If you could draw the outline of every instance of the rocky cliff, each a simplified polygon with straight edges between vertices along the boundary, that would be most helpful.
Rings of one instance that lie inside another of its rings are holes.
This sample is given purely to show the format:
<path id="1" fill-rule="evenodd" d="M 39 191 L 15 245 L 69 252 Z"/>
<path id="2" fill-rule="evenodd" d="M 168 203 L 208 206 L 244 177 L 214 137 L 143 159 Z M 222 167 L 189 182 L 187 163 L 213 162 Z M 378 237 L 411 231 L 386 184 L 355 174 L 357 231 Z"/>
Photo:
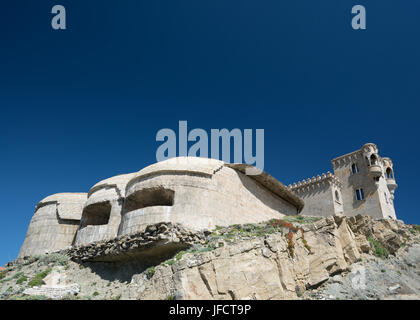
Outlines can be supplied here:
<path id="1" fill-rule="evenodd" d="M 198 233 L 170 223 L 150 226 L 143 233 L 73 248 L 43 256 L 22 258 L 9 264 L 0 281 L 0 298 L 14 298 L 97 299 L 333 299 L 420 298 L 420 232 L 418 227 L 391 220 L 375 220 L 368 216 L 345 217 L 335 216 L 324 218 L 294 216 L 281 220 L 271 220 L 265 223 L 238 225 Z"/>

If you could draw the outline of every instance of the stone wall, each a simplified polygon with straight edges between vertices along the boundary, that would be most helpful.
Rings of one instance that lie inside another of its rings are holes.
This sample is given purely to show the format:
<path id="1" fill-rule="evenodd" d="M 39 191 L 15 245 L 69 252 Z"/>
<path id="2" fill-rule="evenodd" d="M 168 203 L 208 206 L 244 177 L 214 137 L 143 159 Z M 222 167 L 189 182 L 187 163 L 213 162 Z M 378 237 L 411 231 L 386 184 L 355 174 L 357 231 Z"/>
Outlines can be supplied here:
<path id="1" fill-rule="evenodd" d="M 341 188 L 341 184 L 337 178 L 328 172 L 327 174 L 318 175 L 318 177 L 302 181 L 289 186 L 292 191 L 304 201 L 305 205 L 301 213 L 302 215 L 313 216 L 323 216 L 325 217 L 344 212 L 343 211 L 342 195 Z"/>

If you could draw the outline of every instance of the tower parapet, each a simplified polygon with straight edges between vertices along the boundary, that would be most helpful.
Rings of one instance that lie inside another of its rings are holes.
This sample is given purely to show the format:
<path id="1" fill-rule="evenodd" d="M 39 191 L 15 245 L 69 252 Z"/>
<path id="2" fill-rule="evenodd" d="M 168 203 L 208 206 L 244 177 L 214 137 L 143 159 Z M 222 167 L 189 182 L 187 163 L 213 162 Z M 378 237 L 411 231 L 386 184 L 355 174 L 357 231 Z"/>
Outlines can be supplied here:
<path id="1" fill-rule="evenodd" d="M 334 176 L 331 172 L 328 171 L 327 173 L 322 173 L 321 175 L 317 175 L 317 177 L 313 176 L 312 178 L 305 179 L 301 181 L 296 182 L 298 183 L 289 184 L 289 189 L 294 192 L 298 192 L 307 190 L 319 187 L 324 185 L 327 184 L 336 186 L 340 190 L 342 186 L 338 178 Z"/>

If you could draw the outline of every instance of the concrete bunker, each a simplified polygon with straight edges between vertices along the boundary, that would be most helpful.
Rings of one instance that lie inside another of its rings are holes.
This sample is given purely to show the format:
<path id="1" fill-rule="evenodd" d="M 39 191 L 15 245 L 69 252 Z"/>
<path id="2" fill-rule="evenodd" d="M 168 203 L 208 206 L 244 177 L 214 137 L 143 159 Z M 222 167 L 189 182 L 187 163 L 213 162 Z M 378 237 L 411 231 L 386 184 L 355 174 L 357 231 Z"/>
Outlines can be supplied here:
<path id="1" fill-rule="evenodd" d="M 19 257 L 41 254 L 59 250 L 71 246 L 80 223 L 84 203 L 86 202 L 87 194 L 83 193 L 62 193 L 49 196 L 40 201 L 36 207 L 35 212 L 30 223 L 25 240 L 19 253 Z"/>
<path id="2" fill-rule="evenodd" d="M 145 229 L 147 225 L 164 222 L 180 223 L 194 230 L 212 229 L 217 225 L 224 226 L 232 224 L 259 222 L 288 215 L 298 214 L 303 207 L 303 201 L 291 192 L 277 180 L 265 173 L 255 176 L 246 176 L 245 171 L 248 165 L 232 165 L 213 159 L 190 157 L 180 157 L 171 159 L 150 165 L 137 173 L 127 184 L 125 192 L 125 203 L 118 234 L 120 236 L 141 232 Z"/>
<path id="3" fill-rule="evenodd" d="M 58 250 L 70 245 L 81 246 L 101 241 L 107 241 L 122 236 L 143 232 L 149 225 L 168 222 L 175 224 L 180 224 L 189 229 L 196 231 L 213 228 L 217 225 L 222 226 L 245 223 L 256 223 L 289 215 L 295 215 L 300 213 L 304 205 L 302 200 L 277 180 L 264 172 L 255 176 L 246 176 L 246 170 L 252 166 L 241 164 L 230 164 L 213 159 L 190 157 L 179 157 L 153 164 L 135 173 L 116 176 L 102 181 L 94 185 L 87 194 L 80 194 L 75 202 L 67 196 L 48 198 L 39 205 L 28 230 L 27 238 L 22 248 L 20 256 L 36 254 L 50 250 Z M 65 232 L 59 226 L 66 226 Z"/>

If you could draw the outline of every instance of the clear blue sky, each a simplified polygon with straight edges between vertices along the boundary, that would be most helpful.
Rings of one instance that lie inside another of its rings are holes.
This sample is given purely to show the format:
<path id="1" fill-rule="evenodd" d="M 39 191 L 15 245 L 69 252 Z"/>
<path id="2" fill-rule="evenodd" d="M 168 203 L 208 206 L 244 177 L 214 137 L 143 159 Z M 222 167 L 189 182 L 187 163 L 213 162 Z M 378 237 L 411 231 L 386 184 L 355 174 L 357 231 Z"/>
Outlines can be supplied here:
<path id="1" fill-rule="evenodd" d="M 420 3 L 416 1 L 343 1 L 213 0 L 85 1 L 79 0 L 31 1 L 5 1 L 0 7 L 0 138 L 1 155 L 0 266 L 14 259 L 23 241 L 36 204 L 47 195 L 60 192 L 86 192 L 99 180 L 118 174 L 136 171 L 155 161 L 156 133 L 161 128 L 177 128 L 178 120 L 187 120 L 190 128 L 265 129 L 265 170 L 286 184 L 331 170 L 330 159 L 358 149 L 366 142 L 377 143 L 381 155 L 393 158 L 398 185 L 395 201 L 397 216 L 409 223 L 420 223 L 416 200 L 420 190 L 415 174 L 419 159 L 420 53 Z M 351 6 L 362 3 L 367 8 L 367 31 L 355 31 L 350 28 Z M 56 3 L 67 7 L 67 31 L 53 31 L 50 25 L 51 9 Z"/>

